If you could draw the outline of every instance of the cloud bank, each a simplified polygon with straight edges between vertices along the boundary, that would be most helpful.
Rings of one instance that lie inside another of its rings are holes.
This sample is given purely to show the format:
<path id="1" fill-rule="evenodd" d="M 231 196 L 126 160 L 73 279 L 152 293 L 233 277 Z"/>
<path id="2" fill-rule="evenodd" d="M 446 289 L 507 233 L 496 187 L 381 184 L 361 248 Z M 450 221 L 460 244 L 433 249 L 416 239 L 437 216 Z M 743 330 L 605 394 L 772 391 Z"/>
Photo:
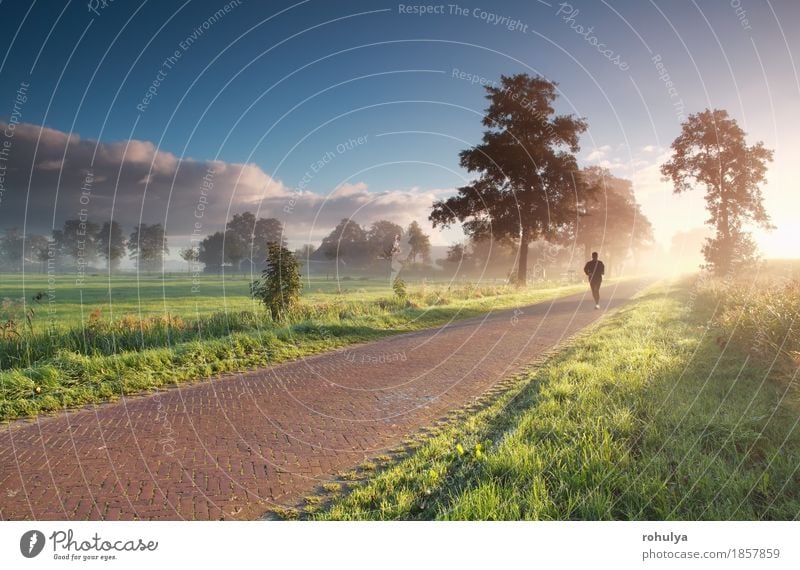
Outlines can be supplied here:
<path id="1" fill-rule="evenodd" d="M 343 218 L 351 218 L 364 225 L 384 217 L 404 226 L 416 218 L 425 228 L 432 203 L 441 192 L 415 189 L 371 192 L 363 182 L 342 185 L 325 195 L 292 189 L 262 170 L 258 165 L 183 158 L 156 148 L 152 142 L 134 139 L 115 142 L 98 142 L 54 129 L 21 123 L 14 129 L 4 156 L 0 157 L 0 227 L 25 227 L 29 233 L 49 233 L 53 223 L 59 228 L 65 219 L 84 217 L 99 223 L 113 219 L 129 231 L 139 223 L 162 223 L 173 244 L 188 242 L 189 236 L 220 231 L 231 214 L 247 210 L 257 212 L 260 217 L 275 217 L 284 222 L 287 239 L 293 244 L 319 241 Z M 0 132 L 5 132 L 8 125 L 0 121 Z"/>

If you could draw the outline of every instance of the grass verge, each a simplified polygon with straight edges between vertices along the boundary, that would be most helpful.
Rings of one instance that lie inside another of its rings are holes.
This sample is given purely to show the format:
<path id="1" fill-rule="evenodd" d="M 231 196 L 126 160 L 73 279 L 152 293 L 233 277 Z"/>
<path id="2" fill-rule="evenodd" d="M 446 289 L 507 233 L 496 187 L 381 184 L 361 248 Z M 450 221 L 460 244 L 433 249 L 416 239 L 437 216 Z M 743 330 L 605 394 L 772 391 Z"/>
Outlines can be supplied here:
<path id="1" fill-rule="evenodd" d="M 265 365 L 275 364 L 369 340 L 440 325 L 452 320 L 478 316 L 494 310 L 523 306 L 585 291 L 584 284 L 546 289 L 480 288 L 471 287 L 454 290 L 417 291 L 408 299 L 378 299 L 365 302 L 356 299 L 305 306 L 294 322 L 281 326 L 255 319 L 242 320 L 242 330 L 223 334 L 235 315 L 220 319 L 213 338 L 207 337 L 209 327 L 188 327 L 184 337 L 169 324 L 151 330 L 153 346 L 146 345 L 136 350 L 117 351 L 120 339 L 104 329 L 100 332 L 85 328 L 72 335 L 78 344 L 54 349 L 52 353 L 26 366 L 13 366 L 0 372 L 0 421 L 114 399 L 120 396 L 159 389 L 180 383 Z M 107 348 L 82 353 L 78 348 L 80 340 L 90 337 Z M 19 351 L 30 350 L 29 342 L 22 338 Z M 139 331 L 140 323 L 133 327 L 131 348 Z"/>
<path id="2" fill-rule="evenodd" d="M 327 520 L 424 519 L 515 520 L 597 520 L 794 519 L 800 511 L 800 435 L 797 416 L 786 403 L 787 383 L 771 381 L 766 368 L 739 352 L 721 349 L 706 329 L 710 309 L 693 301 L 689 283 L 654 287 L 646 295 L 593 328 L 542 366 L 512 381 L 482 410 L 462 414 L 392 466 L 351 486 L 348 493 L 331 496 L 325 508 L 305 516 Z"/>

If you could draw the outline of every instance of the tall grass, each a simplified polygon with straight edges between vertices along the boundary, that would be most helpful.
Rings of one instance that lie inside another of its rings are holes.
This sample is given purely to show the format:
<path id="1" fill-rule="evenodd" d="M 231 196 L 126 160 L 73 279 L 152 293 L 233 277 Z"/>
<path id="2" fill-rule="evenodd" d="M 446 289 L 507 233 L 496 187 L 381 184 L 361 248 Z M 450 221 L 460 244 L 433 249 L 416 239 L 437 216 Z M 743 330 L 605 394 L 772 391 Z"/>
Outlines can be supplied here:
<path id="1" fill-rule="evenodd" d="M 581 285 L 542 289 L 519 289 L 502 286 L 479 286 L 468 284 L 456 287 L 439 286 L 417 286 L 403 300 L 395 296 L 362 300 L 358 292 L 323 301 L 304 302 L 291 312 L 285 324 L 272 322 L 266 311 L 220 312 L 192 319 L 173 316 L 142 318 L 128 315 L 112 321 L 96 311 L 90 314 L 84 326 L 61 328 L 54 331 L 22 329 L 20 334 L 7 335 L 0 340 L 3 368 L 0 372 L 0 421 L 114 398 L 227 372 L 276 363 L 354 343 L 444 323 L 449 320 L 479 315 L 491 310 L 520 306 L 585 290 Z"/>
<path id="2" fill-rule="evenodd" d="M 729 344 L 765 361 L 774 361 L 780 368 L 791 369 L 800 365 L 800 279 L 779 279 L 769 276 L 749 281 L 745 279 L 730 281 L 712 279 L 706 280 L 699 285 L 699 294 L 706 304 L 716 307 L 708 322 L 715 330 L 719 344 Z"/>
<path id="3" fill-rule="evenodd" d="M 14 308 L 7 300 L 2 309 L 8 329 L 0 330 L 0 369 L 26 367 L 62 352 L 72 352 L 90 356 L 105 356 L 123 352 L 167 347 L 197 340 L 220 338 L 235 333 L 271 330 L 277 326 L 265 310 L 249 310 L 230 312 L 218 312 L 193 318 L 170 314 L 143 317 L 133 314 L 124 314 L 113 319 L 105 317 L 101 307 L 92 308 L 83 324 L 64 327 L 48 328 L 36 322 L 30 324 L 20 305 Z M 407 309 L 447 305 L 452 302 L 503 296 L 518 293 L 515 289 L 505 286 L 479 286 L 467 284 L 458 287 L 438 286 L 421 286 L 403 298 L 387 297 L 366 301 L 359 299 L 359 292 L 340 296 L 325 302 L 304 302 L 291 311 L 286 321 L 290 324 L 298 324 L 309 320 L 329 322 L 370 317 L 384 317 Z"/>

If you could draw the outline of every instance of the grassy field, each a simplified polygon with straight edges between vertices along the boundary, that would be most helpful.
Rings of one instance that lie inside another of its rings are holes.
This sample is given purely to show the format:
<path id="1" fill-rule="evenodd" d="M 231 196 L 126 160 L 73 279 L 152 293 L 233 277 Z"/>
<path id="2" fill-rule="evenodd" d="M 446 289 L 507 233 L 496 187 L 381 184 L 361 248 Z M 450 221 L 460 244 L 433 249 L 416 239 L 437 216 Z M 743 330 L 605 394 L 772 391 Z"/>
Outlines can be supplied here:
<path id="1" fill-rule="evenodd" d="M 301 303 L 286 323 L 273 323 L 264 309 L 249 298 L 246 278 L 201 277 L 199 283 L 184 275 L 142 279 L 121 275 L 110 280 L 105 276 L 88 277 L 82 289 L 74 289 L 74 278 L 63 275 L 48 283 L 46 276 L 26 276 L 23 290 L 21 276 L 4 276 L 0 290 L 4 312 L 0 317 L 7 324 L 0 339 L 0 421 L 106 400 L 251 367 L 273 364 L 354 343 L 441 324 L 450 320 L 475 316 L 497 309 L 517 307 L 586 290 L 585 284 L 563 285 L 544 283 L 521 290 L 503 285 L 464 283 L 411 283 L 405 300 L 393 295 L 388 281 L 353 280 L 308 282 Z M 30 301 L 40 291 L 45 292 L 39 302 Z"/>
<path id="2" fill-rule="evenodd" d="M 259 309 L 258 305 L 249 295 L 250 278 L 237 274 L 224 276 L 203 275 L 193 278 L 189 275 L 177 273 L 163 276 L 159 274 L 119 274 L 111 277 L 101 274 L 87 275 L 81 288 L 75 287 L 75 275 L 54 275 L 51 282 L 45 274 L 26 274 L 23 279 L 22 274 L 0 274 L 0 298 L 17 303 L 24 297 L 30 305 L 33 296 L 40 292 L 52 295 L 52 305 L 47 295 L 42 302 L 32 304 L 34 310 L 52 317 L 58 326 L 73 326 L 87 320 L 92 311 L 99 309 L 107 319 L 133 315 L 140 317 L 158 317 L 168 314 L 186 319 L 211 315 L 218 312 L 235 312 Z M 304 299 L 310 303 L 327 301 L 333 297 L 358 293 L 365 300 L 373 300 L 391 293 L 388 280 L 358 279 L 339 280 L 313 279 L 304 281 Z M 52 315 L 48 311 L 52 307 Z"/>
<path id="3" fill-rule="evenodd" d="M 800 440 L 795 367 L 779 372 L 773 361 L 756 359 L 719 341 L 717 330 L 707 328 L 718 308 L 704 292 L 694 291 L 688 282 L 657 286 L 541 365 L 500 387 L 480 404 L 455 415 L 430 436 L 423 436 L 324 486 L 319 496 L 309 497 L 304 511 L 280 514 L 321 519 L 468 519 L 472 520 L 659 519 L 794 519 L 800 511 Z"/>

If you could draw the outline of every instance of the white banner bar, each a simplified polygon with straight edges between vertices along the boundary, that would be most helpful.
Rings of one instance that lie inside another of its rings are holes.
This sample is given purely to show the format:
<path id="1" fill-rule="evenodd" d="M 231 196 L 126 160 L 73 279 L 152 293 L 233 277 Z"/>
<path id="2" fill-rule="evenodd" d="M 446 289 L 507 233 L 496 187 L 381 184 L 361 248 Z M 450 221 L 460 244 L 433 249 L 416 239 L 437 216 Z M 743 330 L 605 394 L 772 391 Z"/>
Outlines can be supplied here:
<path id="1" fill-rule="evenodd" d="M 127 569 L 192 564 L 202 568 L 258 563 L 265 568 L 340 568 L 350 570 L 384 568 L 532 568 L 553 567 L 616 568 L 800 568 L 800 522 L 542 522 L 452 523 L 435 522 L 403 523 L 215 522 L 4 522 L 0 524 L 0 560 L 3 568 L 60 568 L 77 567 Z"/>

